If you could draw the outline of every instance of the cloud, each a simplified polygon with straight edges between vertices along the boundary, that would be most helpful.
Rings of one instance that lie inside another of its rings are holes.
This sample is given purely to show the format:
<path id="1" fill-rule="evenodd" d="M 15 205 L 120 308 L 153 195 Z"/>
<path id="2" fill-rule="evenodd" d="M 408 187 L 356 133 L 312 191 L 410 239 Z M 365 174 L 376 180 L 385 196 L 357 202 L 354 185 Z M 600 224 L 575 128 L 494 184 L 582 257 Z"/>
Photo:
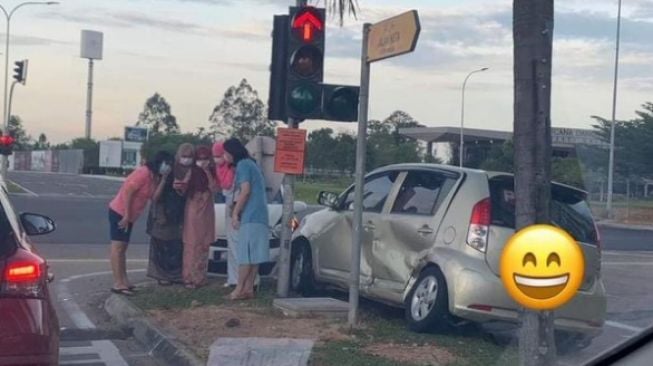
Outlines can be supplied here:
<path id="1" fill-rule="evenodd" d="M 45 38 L 33 36 L 26 36 L 11 34 L 11 44 L 21 46 L 39 46 L 62 45 L 69 45 L 74 44 L 71 42 L 58 40 L 50 38 Z M 5 33 L 0 33 L 0 39 L 4 41 L 5 37 Z"/>

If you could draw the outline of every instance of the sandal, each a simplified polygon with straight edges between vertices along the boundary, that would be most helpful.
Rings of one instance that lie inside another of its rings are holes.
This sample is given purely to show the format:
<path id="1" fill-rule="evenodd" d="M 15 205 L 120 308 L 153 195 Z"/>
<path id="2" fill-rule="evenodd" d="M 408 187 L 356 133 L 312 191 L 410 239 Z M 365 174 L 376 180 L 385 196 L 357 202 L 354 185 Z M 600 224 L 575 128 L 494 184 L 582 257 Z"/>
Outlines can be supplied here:
<path id="1" fill-rule="evenodd" d="M 135 294 L 129 288 L 125 288 L 121 289 L 111 288 L 110 291 L 115 294 L 127 296 L 132 296 Z"/>

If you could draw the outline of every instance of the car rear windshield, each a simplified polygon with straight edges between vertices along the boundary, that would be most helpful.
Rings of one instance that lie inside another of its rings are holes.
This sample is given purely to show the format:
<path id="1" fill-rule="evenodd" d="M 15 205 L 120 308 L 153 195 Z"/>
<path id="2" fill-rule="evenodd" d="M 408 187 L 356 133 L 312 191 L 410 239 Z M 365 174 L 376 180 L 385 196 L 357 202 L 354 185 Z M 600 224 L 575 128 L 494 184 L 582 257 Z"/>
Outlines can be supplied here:
<path id="1" fill-rule="evenodd" d="M 585 193 L 557 184 L 552 185 L 551 224 L 562 228 L 578 241 L 589 244 L 598 244 L 598 234 L 596 230 L 590 208 L 585 199 Z M 512 177 L 502 176 L 490 179 L 490 187 L 492 206 L 492 224 L 515 229 L 515 206 L 514 181 Z"/>

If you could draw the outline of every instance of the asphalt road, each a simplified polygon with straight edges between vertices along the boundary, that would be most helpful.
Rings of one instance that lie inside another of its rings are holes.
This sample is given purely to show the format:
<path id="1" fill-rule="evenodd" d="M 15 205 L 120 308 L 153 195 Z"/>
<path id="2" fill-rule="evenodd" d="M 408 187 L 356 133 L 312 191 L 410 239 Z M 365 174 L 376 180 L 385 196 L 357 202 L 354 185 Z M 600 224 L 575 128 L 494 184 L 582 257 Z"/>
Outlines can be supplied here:
<path id="1" fill-rule="evenodd" d="M 97 329 L 104 330 L 113 328 L 101 307 L 111 285 L 111 279 L 108 261 L 107 204 L 120 186 L 120 182 L 95 178 L 66 175 L 12 172 L 9 177 L 32 193 L 11 196 L 18 211 L 43 213 L 52 217 L 57 223 L 58 228 L 55 233 L 37 239 L 41 253 L 49 260 L 56 278 L 52 286 L 62 327 L 67 328 L 84 328 L 90 324 Z M 602 275 L 608 296 L 608 312 L 603 334 L 594 340 L 590 347 L 580 352 L 560 358 L 562 365 L 575 365 L 631 336 L 653 324 L 653 283 L 653 231 L 618 229 L 603 227 L 601 233 L 603 246 Z M 158 364 L 132 339 L 117 339 L 111 336 L 91 342 L 82 335 L 73 342 L 62 343 L 62 353 L 71 359 L 95 352 L 105 364 L 148 366 Z M 133 244 L 128 253 L 131 280 L 136 283 L 145 281 L 144 272 L 148 249 L 142 219 L 135 228 Z"/>

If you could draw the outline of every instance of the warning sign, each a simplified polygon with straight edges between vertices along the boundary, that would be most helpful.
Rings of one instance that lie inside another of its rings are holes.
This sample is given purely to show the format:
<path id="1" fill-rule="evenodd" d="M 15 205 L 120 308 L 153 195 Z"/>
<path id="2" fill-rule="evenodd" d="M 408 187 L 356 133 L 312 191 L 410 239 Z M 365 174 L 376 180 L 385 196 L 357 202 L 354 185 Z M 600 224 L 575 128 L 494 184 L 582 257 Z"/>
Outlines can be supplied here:
<path id="1" fill-rule="evenodd" d="M 288 174 L 299 175 L 303 174 L 306 144 L 306 130 L 285 128 L 277 128 L 277 137 L 275 157 L 275 172 Z"/>

